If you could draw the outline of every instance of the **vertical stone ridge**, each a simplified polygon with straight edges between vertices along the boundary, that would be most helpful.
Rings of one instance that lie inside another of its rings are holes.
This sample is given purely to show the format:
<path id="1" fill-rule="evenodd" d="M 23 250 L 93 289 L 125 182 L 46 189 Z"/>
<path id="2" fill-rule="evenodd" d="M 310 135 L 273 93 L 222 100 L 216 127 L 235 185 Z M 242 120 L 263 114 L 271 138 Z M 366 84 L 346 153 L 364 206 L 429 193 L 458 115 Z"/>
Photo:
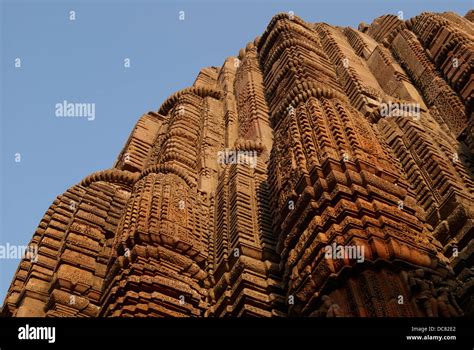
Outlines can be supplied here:
<path id="1" fill-rule="evenodd" d="M 271 20 L 264 33 L 218 67 L 203 67 L 192 85 L 169 96 L 157 111 L 141 115 L 112 168 L 93 173 L 58 197 L 44 215 L 29 245 L 38 249 L 21 260 L 2 308 L 2 316 L 211 317 L 360 316 L 455 316 L 473 314 L 472 287 L 474 200 L 474 145 L 472 109 L 473 30 L 471 10 L 464 18 L 453 13 L 424 13 L 405 21 L 394 15 L 381 16 L 369 25 L 361 23 L 358 29 L 337 27 L 322 23 L 307 23 L 294 15 L 278 14 Z M 417 106 L 415 115 L 391 115 L 393 106 Z M 346 254 L 336 255 L 338 248 L 346 249 Z"/>

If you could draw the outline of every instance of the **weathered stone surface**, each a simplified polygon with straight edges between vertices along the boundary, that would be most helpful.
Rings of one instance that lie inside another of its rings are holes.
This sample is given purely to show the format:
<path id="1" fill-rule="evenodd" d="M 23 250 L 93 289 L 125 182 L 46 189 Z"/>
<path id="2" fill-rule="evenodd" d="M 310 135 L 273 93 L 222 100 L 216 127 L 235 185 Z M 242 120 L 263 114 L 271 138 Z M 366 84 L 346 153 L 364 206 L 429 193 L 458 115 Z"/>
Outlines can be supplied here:
<path id="1" fill-rule="evenodd" d="M 170 96 L 157 111 L 142 115 L 112 169 L 94 173 L 56 199 L 46 213 L 30 243 L 38 247 L 38 258 L 22 260 L 4 302 L 3 316 L 197 316 L 204 317 L 245 316 L 281 317 L 288 316 L 334 317 L 343 316 L 448 316 L 473 315 L 474 160 L 473 105 L 474 30 L 472 10 L 464 18 L 453 13 L 423 13 L 406 21 L 390 14 L 376 19 L 371 25 L 361 24 L 358 30 L 304 22 L 297 17 L 280 14 L 273 18 L 264 33 L 221 66 L 202 69 L 192 86 Z M 415 107 L 403 115 L 395 114 L 392 105 Z M 328 247 L 341 248 L 342 255 L 328 255 Z"/>

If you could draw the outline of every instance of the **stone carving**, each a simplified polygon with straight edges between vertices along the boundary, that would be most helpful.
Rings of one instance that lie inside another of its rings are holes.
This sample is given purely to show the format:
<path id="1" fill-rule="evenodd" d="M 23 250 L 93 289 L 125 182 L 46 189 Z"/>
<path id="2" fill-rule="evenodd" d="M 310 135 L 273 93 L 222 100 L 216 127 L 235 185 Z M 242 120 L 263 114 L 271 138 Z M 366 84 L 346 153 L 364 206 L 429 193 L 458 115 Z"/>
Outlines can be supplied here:
<path id="1" fill-rule="evenodd" d="M 321 317 L 343 317 L 340 306 L 336 303 L 327 295 L 323 295 L 321 299 L 323 303 L 319 310 L 318 310 L 310 315 L 310 316 Z"/>
<path id="2" fill-rule="evenodd" d="M 425 271 L 422 269 L 417 269 L 411 273 L 408 282 L 411 292 L 414 298 L 416 303 L 420 305 L 422 309 L 426 314 L 426 316 L 431 317 L 438 316 L 438 305 L 437 301 L 435 297 L 435 293 L 432 281 L 425 278 Z"/>
<path id="3" fill-rule="evenodd" d="M 408 273 L 408 283 L 414 301 L 421 306 L 424 311 L 426 316 L 431 317 L 455 317 L 462 316 L 463 312 L 456 300 L 455 293 L 455 287 L 459 285 L 453 276 L 452 270 L 448 270 L 448 275 L 443 278 L 437 274 L 428 272 L 423 269 L 416 269 Z"/>
<path id="4" fill-rule="evenodd" d="M 454 317 L 473 314 L 473 259 L 474 145 L 472 107 L 474 26 L 472 10 L 464 18 L 453 13 L 424 13 L 406 21 L 388 14 L 356 29 L 304 22 L 296 16 L 281 14 L 274 16 L 264 33 L 218 67 L 202 68 L 193 85 L 168 97 L 157 112 L 147 112 L 138 121 L 113 167 L 90 175 L 55 200 L 42 219 L 30 243 L 38 247 L 37 259 L 24 259 L 18 267 L 0 314 L 4 316 L 156 317 L 293 316 L 337 317 L 344 316 L 429 316 Z M 387 106 L 416 106 L 417 115 L 387 115 Z"/>

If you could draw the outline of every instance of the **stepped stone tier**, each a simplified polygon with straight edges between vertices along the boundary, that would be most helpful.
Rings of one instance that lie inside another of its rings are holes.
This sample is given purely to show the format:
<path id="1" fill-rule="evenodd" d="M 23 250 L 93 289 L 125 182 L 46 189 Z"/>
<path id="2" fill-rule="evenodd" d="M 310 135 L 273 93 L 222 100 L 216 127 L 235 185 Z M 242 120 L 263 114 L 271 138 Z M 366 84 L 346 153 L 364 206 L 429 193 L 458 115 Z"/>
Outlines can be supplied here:
<path id="1" fill-rule="evenodd" d="M 88 176 L 54 200 L 34 234 L 30 244 L 37 247 L 37 259 L 22 259 L 2 307 L 2 316 L 105 316 L 171 316 L 218 317 L 258 316 L 269 317 L 302 316 L 332 317 L 425 316 L 449 317 L 473 314 L 474 133 L 473 102 L 474 35 L 473 14 L 423 13 L 406 21 L 389 14 L 378 18 L 370 25 L 361 23 L 358 29 L 305 22 L 294 15 L 276 14 L 263 34 L 218 67 L 203 68 L 192 86 L 170 96 L 157 111 L 141 116 L 112 168 Z"/>

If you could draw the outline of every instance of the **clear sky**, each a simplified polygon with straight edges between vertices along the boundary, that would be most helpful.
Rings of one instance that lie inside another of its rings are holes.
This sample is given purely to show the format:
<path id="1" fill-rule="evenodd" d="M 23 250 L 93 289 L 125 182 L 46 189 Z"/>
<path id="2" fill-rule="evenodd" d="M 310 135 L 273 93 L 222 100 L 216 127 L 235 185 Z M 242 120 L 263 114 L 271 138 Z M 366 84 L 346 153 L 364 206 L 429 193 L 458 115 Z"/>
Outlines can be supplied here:
<path id="1" fill-rule="evenodd" d="M 162 102 L 173 92 L 191 85 L 202 66 L 221 66 L 227 56 L 236 56 L 239 50 L 262 32 L 275 13 L 292 11 L 306 21 L 356 27 L 362 21 L 369 23 L 380 15 L 402 11 L 406 19 L 424 11 L 453 11 L 463 15 L 472 7 L 472 0 L 394 1 L 367 0 L 287 1 L 138 1 L 9 1 L 1 0 L 1 66 L 0 89 L 1 98 L 0 183 L 0 245 L 27 245 L 45 211 L 57 196 L 89 174 L 112 166 L 138 117 L 150 110 L 157 110 Z M 55 105 L 64 101 L 95 104 L 95 120 L 84 118 L 56 118 Z M 0 305 L 20 260 L 14 259 L 1 259 L 0 264 Z M 21 68 L 15 68 L 15 58 L 21 58 Z M 125 58 L 130 58 L 130 68 L 123 67 Z M 70 21 L 70 11 L 75 11 L 75 21 Z M 15 162 L 15 153 L 20 153 L 21 161 Z M 184 11 L 184 20 L 179 19 L 180 11 Z"/>

